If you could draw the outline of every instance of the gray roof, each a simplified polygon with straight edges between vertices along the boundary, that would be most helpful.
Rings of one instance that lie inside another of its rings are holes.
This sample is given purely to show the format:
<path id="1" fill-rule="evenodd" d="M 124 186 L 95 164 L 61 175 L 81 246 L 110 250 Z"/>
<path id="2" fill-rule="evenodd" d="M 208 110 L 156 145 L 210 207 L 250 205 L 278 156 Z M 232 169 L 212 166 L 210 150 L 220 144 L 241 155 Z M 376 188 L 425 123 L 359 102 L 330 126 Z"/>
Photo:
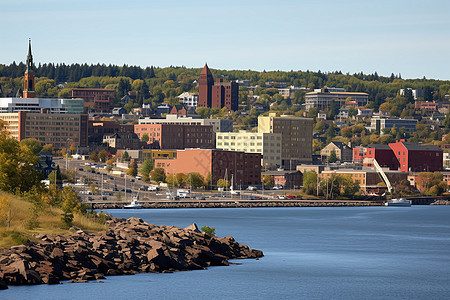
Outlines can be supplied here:
<path id="1" fill-rule="evenodd" d="M 410 151 L 442 151 L 442 149 L 437 146 L 433 145 L 427 145 L 423 144 L 415 143 L 402 142 L 406 149 Z"/>
<path id="2" fill-rule="evenodd" d="M 367 148 L 371 148 L 381 150 L 390 150 L 392 149 L 388 146 L 390 145 L 378 144 L 370 144 L 372 145 L 368 145 Z"/>

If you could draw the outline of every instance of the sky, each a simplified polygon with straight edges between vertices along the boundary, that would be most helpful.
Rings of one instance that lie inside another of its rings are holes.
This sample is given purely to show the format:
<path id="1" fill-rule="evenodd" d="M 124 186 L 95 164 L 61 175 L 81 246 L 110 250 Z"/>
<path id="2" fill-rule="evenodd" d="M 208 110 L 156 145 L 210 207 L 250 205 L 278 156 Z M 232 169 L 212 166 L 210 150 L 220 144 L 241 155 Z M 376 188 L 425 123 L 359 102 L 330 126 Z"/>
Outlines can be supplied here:
<path id="1" fill-rule="evenodd" d="M 137 0 L 0 0 L 0 64 L 9 64 L 26 60 L 28 38 L 32 39 L 33 56 L 35 63 L 74 63 L 130 65 L 165 67 L 172 65 L 199 69 L 207 62 L 210 68 L 230 70 L 292 70 L 353 73 L 360 72 L 368 74 L 376 72 L 380 75 L 401 74 L 402 78 L 427 78 L 450 80 L 450 0 L 376 0 L 299 0 L 255 1 L 173 0 L 169 1 Z"/>

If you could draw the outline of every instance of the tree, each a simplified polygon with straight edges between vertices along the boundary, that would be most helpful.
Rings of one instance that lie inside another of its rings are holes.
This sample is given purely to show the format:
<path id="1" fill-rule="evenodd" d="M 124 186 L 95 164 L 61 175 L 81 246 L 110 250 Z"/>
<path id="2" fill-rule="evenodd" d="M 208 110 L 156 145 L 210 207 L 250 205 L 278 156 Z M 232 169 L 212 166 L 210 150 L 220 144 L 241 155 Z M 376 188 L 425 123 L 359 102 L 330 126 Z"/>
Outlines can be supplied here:
<path id="1" fill-rule="evenodd" d="M 127 174 L 133 177 L 136 177 L 138 172 L 137 168 L 137 164 L 134 160 L 134 162 L 130 163 L 129 168 L 127 170 Z"/>
<path id="2" fill-rule="evenodd" d="M 147 142 L 146 143 L 149 141 L 149 137 L 147 133 L 144 133 L 141 138 L 142 143 L 143 142 Z"/>
<path id="3" fill-rule="evenodd" d="M 129 161 L 130 159 L 129 153 L 126 151 L 124 151 L 122 155 L 122 161 Z"/>
<path id="4" fill-rule="evenodd" d="M 330 154 L 328 158 L 328 162 L 331 163 L 336 163 L 334 162 L 338 161 L 338 159 L 335 151 L 333 149 L 330 153 Z"/>
<path id="5" fill-rule="evenodd" d="M 160 182 L 164 182 L 166 178 L 165 172 L 163 168 L 154 168 L 150 173 L 151 180 L 152 180 L 159 183 Z"/>
<path id="6" fill-rule="evenodd" d="M 5 123 L 0 120 L 0 190 L 6 191 L 11 193 L 22 192 L 30 190 L 33 186 L 38 185 L 41 179 L 41 173 L 35 170 L 35 166 L 39 159 L 25 144 L 20 144 L 17 140 L 10 136 L 6 129 Z"/>
<path id="7" fill-rule="evenodd" d="M 206 177 L 205 178 L 205 186 L 207 186 L 209 188 L 211 186 L 212 182 L 212 177 L 210 172 L 208 172 Z"/>
<path id="8" fill-rule="evenodd" d="M 317 173 L 314 171 L 305 171 L 303 174 L 303 190 L 306 194 L 311 195 L 313 195 L 317 193 Z"/>
<path id="9" fill-rule="evenodd" d="M 75 143 L 72 143 L 69 148 L 70 154 L 76 154 L 77 150 L 77 147 Z"/>
<path id="10" fill-rule="evenodd" d="M 204 182 L 205 180 L 203 176 L 200 173 L 196 172 L 191 172 L 193 173 L 189 173 L 188 176 L 189 184 L 193 187 L 200 187 L 204 186 Z"/>
<path id="11" fill-rule="evenodd" d="M 264 181 L 264 186 L 270 188 L 272 188 L 274 185 L 274 180 L 273 176 L 269 175 L 263 175 L 262 178 L 263 183 Z"/>
<path id="12" fill-rule="evenodd" d="M 146 182 L 148 182 L 150 173 L 153 169 L 154 168 L 154 164 L 152 159 L 146 159 L 143 163 L 140 169 L 139 168 L 139 172 L 142 176 L 142 179 Z"/>
<path id="13" fill-rule="evenodd" d="M 94 160 L 92 161 L 98 162 L 99 158 L 98 157 L 98 152 L 96 151 L 92 151 L 89 155 L 89 160 Z"/>
<path id="14" fill-rule="evenodd" d="M 217 182 L 217 184 L 216 184 L 218 188 L 229 188 L 230 186 L 230 182 L 227 180 L 223 179 L 219 179 Z"/>
<path id="15" fill-rule="evenodd" d="M 98 158 L 100 162 L 106 162 L 108 157 L 108 152 L 104 149 L 102 150 L 98 153 Z"/>
<path id="16" fill-rule="evenodd" d="M 29 148 L 32 153 L 36 155 L 39 155 L 43 148 L 43 146 L 41 142 L 33 138 L 29 138 L 21 141 L 20 144 L 21 144 Z"/>

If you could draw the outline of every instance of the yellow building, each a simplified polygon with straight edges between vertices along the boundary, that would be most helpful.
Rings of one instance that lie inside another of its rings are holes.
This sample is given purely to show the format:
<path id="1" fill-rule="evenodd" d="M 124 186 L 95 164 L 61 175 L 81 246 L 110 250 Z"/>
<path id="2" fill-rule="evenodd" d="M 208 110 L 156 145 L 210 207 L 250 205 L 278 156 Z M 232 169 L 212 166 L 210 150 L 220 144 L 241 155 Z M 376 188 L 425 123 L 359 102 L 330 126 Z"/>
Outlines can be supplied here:
<path id="1" fill-rule="evenodd" d="M 313 118 L 306 118 L 287 116 L 276 117 L 276 113 L 269 113 L 269 116 L 258 116 L 258 133 L 277 133 L 281 134 L 281 165 L 286 169 L 295 169 L 296 165 L 300 163 L 312 163 Z"/>
<path id="2" fill-rule="evenodd" d="M 248 153 L 261 153 L 263 156 L 261 163 L 263 167 L 277 167 L 281 166 L 281 140 L 282 138 L 280 133 L 258 133 L 242 131 L 238 132 L 216 132 L 216 148 L 218 149 L 234 151 L 240 151 Z"/>

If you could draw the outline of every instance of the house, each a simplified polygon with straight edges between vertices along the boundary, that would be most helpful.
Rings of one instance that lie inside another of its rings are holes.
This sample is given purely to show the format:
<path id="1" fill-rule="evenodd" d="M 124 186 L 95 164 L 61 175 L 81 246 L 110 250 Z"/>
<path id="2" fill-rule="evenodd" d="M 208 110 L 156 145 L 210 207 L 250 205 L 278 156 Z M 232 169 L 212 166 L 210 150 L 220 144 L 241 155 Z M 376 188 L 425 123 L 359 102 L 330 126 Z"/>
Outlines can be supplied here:
<path id="1" fill-rule="evenodd" d="M 168 103 L 163 103 L 159 105 L 158 106 L 156 109 L 156 114 L 162 115 L 165 114 L 170 114 L 170 112 L 172 108 Z"/>
<path id="2" fill-rule="evenodd" d="M 121 107 L 115 107 L 114 109 L 113 107 L 112 114 L 115 115 L 120 116 L 127 113 L 127 110 L 125 108 Z"/>
<path id="3" fill-rule="evenodd" d="M 251 108 L 257 110 L 255 111 L 259 111 L 263 112 L 268 110 L 267 106 L 261 103 L 253 103 L 251 106 Z"/>
<path id="4" fill-rule="evenodd" d="M 171 110 L 170 113 L 170 114 L 174 115 L 183 116 L 187 116 L 187 112 L 186 108 L 182 105 L 174 105 Z"/>
<path id="5" fill-rule="evenodd" d="M 321 150 L 321 155 L 327 157 L 329 157 L 332 151 L 333 152 L 334 151 L 338 160 L 342 162 L 352 162 L 353 156 L 352 150 L 351 146 L 342 142 L 331 142 Z"/>

